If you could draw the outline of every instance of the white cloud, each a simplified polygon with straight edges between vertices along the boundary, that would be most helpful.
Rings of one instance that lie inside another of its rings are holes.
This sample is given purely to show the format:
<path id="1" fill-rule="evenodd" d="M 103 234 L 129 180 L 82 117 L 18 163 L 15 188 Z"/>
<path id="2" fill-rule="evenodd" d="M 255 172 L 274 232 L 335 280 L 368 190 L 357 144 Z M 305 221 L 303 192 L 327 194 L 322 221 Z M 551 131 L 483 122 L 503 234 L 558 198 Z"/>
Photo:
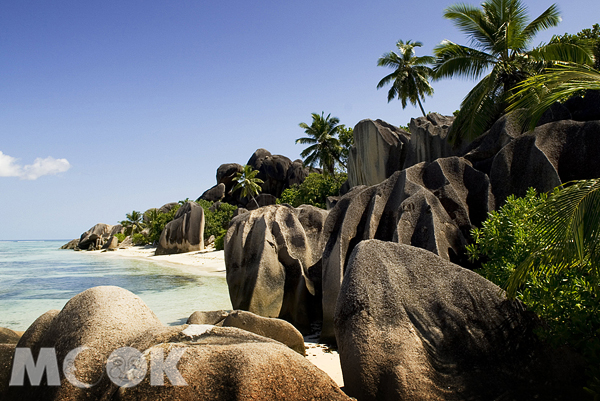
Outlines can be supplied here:
<path id="1" fill-rule="evenodd" d="M 71 166 L 69 162 L 65 159 L 56 159 L 52 157 L 43 158 L 36 158 L 33 164 L 22 166 L 17 163 L 17 159 L 11 156 L 3 154 L 0 150 L 0 177 L 17 177 L 26 180 L 34 180 L 45 175 L 54 175 L 69 170 Z"/>

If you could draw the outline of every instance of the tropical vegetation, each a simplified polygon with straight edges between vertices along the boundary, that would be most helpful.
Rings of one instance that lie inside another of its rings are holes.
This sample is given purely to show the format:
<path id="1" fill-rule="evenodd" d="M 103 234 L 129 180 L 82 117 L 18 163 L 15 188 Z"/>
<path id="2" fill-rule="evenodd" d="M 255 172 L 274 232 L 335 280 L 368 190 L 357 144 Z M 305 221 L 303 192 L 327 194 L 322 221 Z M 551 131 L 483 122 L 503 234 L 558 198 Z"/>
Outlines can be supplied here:
<path id="1" fill-rule="evenodd" d="M 303 121 L 299 125 L 304 131 L 307 136 L 296 140 L 296 144 L 303 144 L 310 145 L 301 152 L 301 157 L 304 158 L 304 165 L 311 167 L 318 165 L 323 169 L 323 174 L 328 175 L 335 175 L 335 166 L 337 161 L 345 170 L 346 164 L 341 160 L 342 148 L 339 141 L 336 137 L 340 129 L 339 118 L 333 117 L 329 114 L 325 117 L 323 111 L 320 115 L 316 113 L 312 113 L 312 122 L 310 126 Z"/>
<path id="2" fill-rule="evenodd" d="M 431 56 L 423 56 L 417 57 L 413 48 L 423 46 L 421 42 L 413 42 L 409 39 L 405 44 L 401 39 L 395 44 L 399 52 L 388 52 L 378 59 L 377 66 L 393 68 L 393 72 L 381 79 L 377 86 L 377 90 L 391 83 L 392 84 L 388 92 L 388 103 L 397 97 L 401 102 L 403 110 L 407 105 L 407 101 L 414 105 L 418 105 L 423 115 L 426 116 L 421 100 L 425 100 L 425 95 L 432 96 L 434 91 L 429 82 L 433 75 L 433 70 L 429 65 L 435 61 L 435 58 Z"/>
<path id="3" fill-rule="evenodd" d="M 347 179 L 347 174 L 343 173 L 332 176 L 327 176 L 317 173 L 310 173 L 306 179 L 299 185 L 295 185 L 283 191 L 282 195 L 277 201 L 278 204 L 289 204 L 292 206 L 297 207 L 303 204 L 311 205 L 325 209 L 327 201 L 327 197 L 338 195 L 341 187 Z"/>
<path id="4" fill-rule="evenodd" d="M 538 194 L 531 188 L 523 199 L 511 195 L 503 207 L 491 213 L 480 229 L 472 230 L 473 244 L 467 247 L 470 258 L 484 262 L 478 272 L 491 281 L 508 289 L 507 295 L 521 300 L 544 321 L 538 332 L 540 337 L 557 346 L 569 345 L 586 358 L 588 368 L 588 390 L 597 394 L 600 389 L 600 328 L 600 301 L 598 259 L 600 243 L 599 232 L 600 180 L 578 182 L 549 194 Z"/>
<path id="5" fill-rule="evenodd" d="M 522 81 L 541 72 L 553 62 L 562 61 L 584 64 L 591 61 L 591 53 L 587 47 L 576 43 L 553 43 L 531 48 L 531 43 L 538 32 L 557 25 L 561 19 L 556 5 L 552 5 L 536 18 L 529 22 L 526 6 L 519 0 L 487 0 L 479 8 L 466 4 L 458 4 L 448 7 L 444 12 L 444 17 L 451 20 L 469 39 L 471 46 L 465 46 L 446 40 L 434 48 L 436 60 L 433 68 L 437 79 L 461 76 L 474 79 L 482 78 L 464 99 L 449 134 L 449 140 L 456 145 L 475 138 L 484 132 L 504 113 L 510 91 Z"/>
<path id="6" fill-rule="evenodd" d="M 125 235 L 131 235 L 139 232 L 145 228 L 145 225 L 143 221 L 143 216 L 141 212 L 135 210 L 130 213 L 126 213 L 126 220 L 120 221 L 120 224 L 124 227 Z"/>
<path id="7" fill-rule="evenodd" d="M 233 180 L 237 184 L 232 188 L 231 193 L 241 189 L 241 198 L 250 198 L 253 200 L 256 195 L 260 192 L 261 186 L 264 182 L 260 179 L 256 177 L 258 170 L 254 170 L 251 166 L 245 165 L 242 171 L 236 174 Z"/>

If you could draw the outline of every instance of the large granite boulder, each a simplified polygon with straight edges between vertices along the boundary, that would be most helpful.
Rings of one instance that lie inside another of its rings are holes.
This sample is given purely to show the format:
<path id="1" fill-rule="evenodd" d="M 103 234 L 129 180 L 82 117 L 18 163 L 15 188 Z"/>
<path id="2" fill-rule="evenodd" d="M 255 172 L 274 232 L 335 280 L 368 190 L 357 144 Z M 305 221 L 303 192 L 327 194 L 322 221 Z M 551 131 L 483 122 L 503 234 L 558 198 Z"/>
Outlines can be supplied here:
<path id="1" fill-rule="evenodd" d="M 110 237 L 118 233 L 122 233 L 124 231 L 122 225 L 111 225 L 99 223 L 81 235 L 77 247 L 83 250 L 97 250 L 101 248 Z"/>
<path id="2" fill-rule="evenodd" d="M 283 319 L 263 317 L 247 311 L 236 310 L 229 313 L 223 322 L 223 327 L 236 327 L 280 342 L 286 345 L 303 356 L 306 354 L 305 351 L 304 339 L 302 335 L 293 325 Z"/>
<path id="3" fill-rule="evenodd" d="M 178 365 L 178 371 L 186 385 L 173 385 L 166 377 L 163 386 L 153 385 L 148 374 L 143 381 L 134 387 L 120 387 L 106 399 L 126 401 L 176 400 L 181 401 L 204 400 L 333 400 L 349 400 L 330 377 L 296 352 L 276 341 L 234 327 L 188 326 L 179 337 L 156 345 L 146 350 L 143 355 L 149 365 L 152 354 L 159 353 L 166 355 L 174 352 L 181 354 Z"/>
<path id="4" fill-rule="evenodd" d="M 430 113 L 425 117 L 412 118 L 409 124 L 410 136 L 406 158 L 403 166 L 405 169 L 421 162 L 431 162 L 439 158 L 443 158 L 456 155 L 456 152 L 448 142 L 447 138 L 449 130 L 454 120 L 454 116 L 444 116 L 437 113 Z"/>
<path id="5" fill-rule="evenodd" d="M 348 180 L 351 187 L 362 185 L 373 185 L 378 184 L 388 178 L 396 171 L 401 170 L 405 160 L 410 134 L 381 120 L 374 120 L 367 119 L 360 121 L 353 129 L 354 144 L 350 150 L 348 161 Z"/>
<path id="6" fill-rule="evenodd" d="M 584 376 L 578 364 L 561 352 L 544 348 L 533 333 L 536 319 L 516 301 L 508 301 L 499 288 L 472 271 L 460 267 L 426 250 L 396 243 L 370 240 L 357 244 L 350 258 L 335 312 L 336 334 L 346 393 L 360 400 L 581 400 Z"/>
<path id="7" fill-rule="evenodd" d="M 178 206 L 178 202 L 171 202 L 166 204 L 157 209 L 161 213 L 167 213 L 171 211 L 177 204 Z"/>
<path id="8" fill-rule="evenodd" d="M 118 287 L 107 286 L 91 288 L 73 297 L 58 314 L 50 312 L 39 318 L 24 334 L 16 347 L 30 347 L 33 355 L 37 356 L 41 348 L 53 348 L 56 352 L 58 365 L 62 367 L 65 359 L 72 350 L 84 346 L 89 348 L 79 354 L 74 366 L 76 370 L 73 374 L 81 383 L 97 383 L 89 388 L 74 387 L 62 374 L 60 387 L 47 385 L 35 386 L 11 387 L 14 399 L 42 399 L 47 400 L 78 399 L 99 399 L 111 385 L 110 380 L 103 372 L 108 356 L 119 347 L 128 346 L 149 329 L 164 326 L 140 298 L 128 291 Z"/>
<path id="9" fill-rule="evenodd" d="M 320 307 L 318 295 L 320 291 L 321 259 L 324 244 L 323 229 L 327 212 L 312 206 L 304 205 L 298 208 L 293 208 L 287 205 L 273 205 L 250 211 L 239 215 L 232 220 L 225 239 L 225 258 L 227 279 L 231 301 L 234 309 L 246 310 L 265 317 L 277 317 L 287 320 L 304 333 L 310 331 L 310 322 L 320 319 Z"/>
<path id="10" fill-rule="evenodd" d="M 322 278 L 323 327 L 321 341 L 334 341 L 333 320 L 335 303 L 339 293 L 348 257 L 360 240 L 377 239 L 421 247 L 434 253 L 447 260 L 467 264 L 464 250 L 472 228 L 482 223 L 495 205 L 488 176 L 474 169 L 466 159 L 451 156 L 428 163 L 424 162 L 396 173 L 379 185 L 368 187 L 357 187 L 341 198 L 329 213 L 326 223 L 325 235 L 328 239 L 323 253 Z"/>
<path id="11" fill-rule="evenodd" d="M 79 238 L 76 238 L 61 246 L 60 249 L 74 250 L 74 249 L 78 248 L 79 240 Z"/>
<path id="12" fill-rule="evenodd" d="M 524 196 L 529 187 L 533 187 L 539 192 L 546 192 L 551 190 L 562 183 L 577 179 L 587 179 L 600 177 L 600 159 L 598 155 L 600 151 L 600 121 L 594 121 L 582 122 L 569 120 L 548 123 L 537 127 L 534 131 L 518 137 L 505 146 L 494 156 L 490 173 L 490 180 L 498 205 L 502 205 L 509 195 Z"/>
<path id="13" fill-rule="evenodd" d="M 288 171 L 292 166 L 292 161 L 287 157 L 280 155 L 273 155 L 268 151 L 264 149 L 257 149 L 250 158 L 247 163 L 254 170 L 258 171 L 256 178 L 262 179 L 261 193 L 270 194 L 277 198 L 280 197 L 283 190 L 289 187 L 287 180 L 288 176 Z"/>
<path id="14" fill-rule="evenodd" d="M 286 177 L 286 184 L 288 188 L 294 185 L 300 185 L 306 178 L 310 172 L 311 172 L 309 168 L 305 167 L 302 160 L 296 158 L 292 163 L 287 172 Z"/>
<path id="15" fill-rule="evenodd" d="M 201 206 L 194 202 L 187 202 L 179 208 L 176 213 L 173 220 L 166 225 L 161 234 L 155 254 L 160 255 L 198 251 L 204 249 L 204 210 Z"/>

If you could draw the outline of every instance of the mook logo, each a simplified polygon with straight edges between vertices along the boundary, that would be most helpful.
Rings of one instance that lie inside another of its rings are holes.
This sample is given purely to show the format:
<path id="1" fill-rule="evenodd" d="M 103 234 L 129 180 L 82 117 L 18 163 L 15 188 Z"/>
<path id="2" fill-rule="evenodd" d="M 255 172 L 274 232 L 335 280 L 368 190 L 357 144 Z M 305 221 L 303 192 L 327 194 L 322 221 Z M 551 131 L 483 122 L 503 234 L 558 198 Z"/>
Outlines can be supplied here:
<path id="1" fill-rule="evenodd" d="M 26 372 L 32 386 L 39 386 L 45 371 L 48 386 L 61 386 L 61 381 L 55 348 L 41 348 L 36 363 L 34 359 L 30 348 L 16 348 L 13 361 L 13 366 L 9 386 L 23 386 Z M 112 352 L 106 362 L 106 374 L 113 383 L 121 387 L 133 387 L 139 384 L 146 376 L 148 372 L 148 361 L 140 351 L 131 347 L 121 347 Z M 155 386 L 163 386 L 165 374 L 173 386 L 184 386 L 188 384 L 181 375 L 177 368 L 178 361 L 185 352 L 185 347 L 174 347 L 165 359 L 163 348 L 152 348 L 149 353 L 150 365 L 150 385 Z M 93 350 L 89 347 L 82 346 L 70 351 L 64 359 L 62 368 L 65 378 L 74 386 L 81 388 L 90 388 L 99 383 L 100 379 L 94 383 L 86 383 L 79 380 L 76 376 L 75 360 L 80 353 L 87 350 Z"/>

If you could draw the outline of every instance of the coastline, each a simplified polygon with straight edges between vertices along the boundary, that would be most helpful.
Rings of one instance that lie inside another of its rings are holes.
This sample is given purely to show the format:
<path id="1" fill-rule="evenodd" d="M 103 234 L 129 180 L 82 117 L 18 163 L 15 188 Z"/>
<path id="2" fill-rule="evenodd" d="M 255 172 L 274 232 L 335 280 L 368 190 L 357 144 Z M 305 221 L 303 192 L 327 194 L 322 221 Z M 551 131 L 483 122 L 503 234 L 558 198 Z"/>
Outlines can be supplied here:
<path id="1" fill-rule="evenodd" d="M 165 266 L 178 269 L 184 272 L 188 273 L 221 277 L 225 278 L 226 274 L 224 255 L 224 251 L 216 251 L 212 246 L 203 250 L 177 254 L 154 256 L 156 247 L 148 246 L 133 246 L 133 247 L 111 251 L 81 251 L 81 253 L 91 256 L 106 258 L 123 258 L 153 262 Z M 306 359 L 329 375 L 340 388 L 344 386 L 339 356 L 338 352 L 323 344 L 318 344 L 318 339 L 311 337 L 305 337 Z"/>

